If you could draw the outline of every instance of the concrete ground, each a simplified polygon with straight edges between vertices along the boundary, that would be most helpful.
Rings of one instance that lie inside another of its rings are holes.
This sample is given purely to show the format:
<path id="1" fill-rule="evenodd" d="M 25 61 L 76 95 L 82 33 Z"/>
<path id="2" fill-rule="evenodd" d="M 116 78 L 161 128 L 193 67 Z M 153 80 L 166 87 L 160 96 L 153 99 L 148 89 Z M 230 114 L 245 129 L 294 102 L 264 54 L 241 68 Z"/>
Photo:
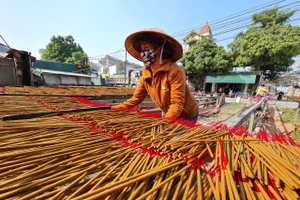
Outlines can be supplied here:
<path id="1" fill-rule="evenodd" d="M 275 105 L 275 106 L 282 107 L 291 108 L 296 109 L 298 106 L 298 102 L 292 101 L 291 100 L 287 101 L 288 100 L 284 99 L 280 101 L 277 101 Z M 236 101 L 236 100 L 237 99 L 233 98 L 226 97 L 226 103 L 232 103 Z M 240 103 L 243 103 L 250 104 L 250 103 L 249 99 L 241 99 Z"/>
<path id="2" fill-rule="evenodd" d="M 245 103 L 237 103 L 233 102 L 229 103 L 226 100 L 226 104 L 221 107 L 220 112 L 216 114 L 209 117 L 200 117 L 198 120 L 198 122 L 206 124 L 212 122 L 220 121 L 221 122 L 225 121 L 229 119 L 232 119 L 236 117 L 242 112 L 250 106 L 252 105 Z"/>

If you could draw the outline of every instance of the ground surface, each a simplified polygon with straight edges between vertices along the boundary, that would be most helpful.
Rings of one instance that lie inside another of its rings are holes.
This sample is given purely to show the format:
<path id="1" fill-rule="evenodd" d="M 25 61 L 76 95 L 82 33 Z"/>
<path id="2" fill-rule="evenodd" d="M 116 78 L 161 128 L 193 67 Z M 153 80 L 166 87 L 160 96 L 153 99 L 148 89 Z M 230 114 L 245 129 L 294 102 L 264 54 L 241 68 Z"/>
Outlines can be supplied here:
<path id="1" fill-rule="evenodd" d="M 209 117 L 200 117 L 199 122 L 204 124 L 216 121 L 222 121 L 222 122 L 230 118 L 234 118 L 236 117 L 248 107 L 250 106 L 250 104 L 244 103 L 227 103 L 226 101 L 226 104 L 222 106 L 219 113 Z"/>
<path id="2" fill-rule="evenodd" d="M 281 115 L 283 122 L 288 123 L 293 123 L 296 112 L 296 109 L 286 108 L 279 108 L 280 112 L 281 110 L 283 114 Z M 295 131 L 291 134 L 294 139 L 297 143 L 299 146 L 300 144 L 300 117 L 298 114 L 298 118 L 296 122 L 296 131 Z"/>
<path id="3" fill-rule="evenodd" d="M 292 108 L 297 108 L 298 104 L 297 102 L 289 100 L 288 102 L 286 99 L 282 99 L 284 100 L 278 101 L 276 102 L 275 106 L 281 107 Z M 230 98 L 226 97 L 226 103 L 231 103 L 236 101 L 236 99 L 234 98 Z M 248 104 L 250 103 L 249 99 L 241 99 L 241 103 L 245 103 Z"/>

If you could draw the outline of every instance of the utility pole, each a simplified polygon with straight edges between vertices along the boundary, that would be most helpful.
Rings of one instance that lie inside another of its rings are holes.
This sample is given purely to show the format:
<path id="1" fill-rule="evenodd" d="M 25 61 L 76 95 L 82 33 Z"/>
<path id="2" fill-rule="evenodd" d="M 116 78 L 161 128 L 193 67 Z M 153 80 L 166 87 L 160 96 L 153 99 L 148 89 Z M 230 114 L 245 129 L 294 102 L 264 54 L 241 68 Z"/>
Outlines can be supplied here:
<path id="1" fill-rule="evenodd" d="M 2 36 L 0 33 L 1 40 L 2 39 L 7 46 L 8 47 L 11 49 L 11 48 Z"/>
<path id="2" fill-rule="evenodd" d="M 127 74 L 127 65 L 126 67 L 127 59 L 127 52 L 125 49 L 125 61 L 124 65 L 125 73 L 125 82 L 124 87 L 126 87 L 126 83 L 128 82 L 126 82 Z"/>

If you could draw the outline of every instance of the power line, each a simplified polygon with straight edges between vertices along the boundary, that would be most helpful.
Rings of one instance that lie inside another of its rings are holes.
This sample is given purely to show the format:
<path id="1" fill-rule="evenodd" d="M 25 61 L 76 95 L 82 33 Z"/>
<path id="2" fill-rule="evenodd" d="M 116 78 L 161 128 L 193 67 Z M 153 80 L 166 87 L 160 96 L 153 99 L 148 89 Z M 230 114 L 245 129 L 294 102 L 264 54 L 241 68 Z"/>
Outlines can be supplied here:
<path id="1" fill-rule="evenodd" d="M 230 25 L 235 24 L 235 25 L 241 22 L 246 21 L 252 20 L 250 16 L 250 18 L 248 17 L 240 19 L 239 19 L 235 21 L 230 21 L 225 23 L 220 26 L 218 26 L 215 28 L 214 26 L 210 26 L 211 28 L 211 30 L 217 30 Z M 300 7 L 300 4 L 299 4 L 295 6 L 293 6 L 293 9 Z M 299 12 L 299 9 L 295 9 L 297 10 L 293 10 L 297 12 L 298 10 Z M 285 7 L 287 6 L 283 6 L 281 8 Z M 289 4 L 288 6 L 290 6 Z"/>
<path id="2" fill-rule="evenodd" d="M 222 22 L 230 20 L 244 15 L 259 10 L 264 9 L 268 7 L 270 7 L 283 2 L 287 0 L 280 0 L 278 1 L 272 1 L 268 3 L 264 4 L 248 9 L 245 10 L 228 16 L 213 21 L 208 24 L 212 25 L 222 23 Z M 172 35 L 175 36 L 185 34 L 186 32 L 190 32 L 192 30 L 202 28 L 205 24 L 204 25 L 200 25 L 187 29 L 183 31 L 178 32 Z"/>
<path id="3" fill-rule="evenodd" d="M 292 5 L 299 3 L 300 1 L 295 1 L 297 2 L 293 2 L 279 7 L 280 9 L 291 6 Z M 228 24 L 232 24 L 237 22 L 235 21 L 229 21 L 233 19 L 233 18 L 237 18 L 235 17 L 234 17 L 230 19 L 225 19 L 222 21 L 226 23 Z M 190 32 L 183 32 L 180 34 L 178 34 L 174 36 L 173 37 L 177 38 L 181 36 L 185 36 Z M 214 29 L 219 28 L 217 27 L 223 26 L 221 22 L 221 21 L 217 23 L 219 24 L 218 26 L 211 24 L 209 25 L 212 26 L 217 26 L 215 27 L 214 28 Z M 248 18 L 249 19 L 251 19 L 251 18 L 253 14 L 245 18 L 242 19 L 245 20 Z M 199 26 L 199 28 L 193 30 L 200 30 L 204 25 L 203 26 Z M 260 12 L 257 12 L 254 14 L 258 13 Z M 292 7 L 295 8 L 295 7 L 296 6 Z M 181 38 L 182 39 L 185 37 Z M 299 6 L 298 4 L 297 6 Z M 221 26 L 220 24 L 221 23 Z"/>
<path id="4" fill-rule="evenodd" d="M 92 57 L 100 57 L 104 56 L 108 54 L 117 54 L 117 53 L 125 51 L 124 47 L 122 47 L 118 50 L 110 53 L 100 55 L 94 56 Z"/>
<path id="5" fill-rule="evenodd" d="M 233 27 L 229 27 L 232 25 L 236 25 L 234 23 L 230 25 L 226 26 L 231 28 L 228 29 L 223 30 L 225 31 L 221 31 L 217 33 L 213 34 L 214 37 L 225 33 L 230 32 L 244 28 L 246 28 L 252 25 L 252 23 L 248 23 L 250 22 L 246 23 L 245 23 L 238 26 Z M 176 39 L 181 40 L 185 38 L 186 37 L 183 37 L 179 38 Z M 298 16 L 299 15 L 294 15 L 294 17 Z M 300 10 L 299 8 L 297 11 Z M 286 22 L 288 23 L 291 21 Z M 291 20 L 293 20 L 292 18 Z"/>
<path id="6" fill-rule="evenodd" d="M 232 39 L 236 38 L 234 37 L 236 36 L 232 36 L 227 38 L 221 39 L 216 39 L 216 41 L 217 43 L 225 41 Z M 291 19 L 288 23 L 299 21 L 300 21 L 300 16 L 299 18 Z"/>
<path id="7" fill-rule="evenodd" d="M 235 19 L 235 18 L 263 9 L 283 2 L 287 0 L 281 0 L 279 1 L 272 1 L 268 3 L 248 9 L 228 16 L 224 18 L 218 20 L 212 21 L 210 25 L 213 27 L 212 30 L 221 30 L 230 26 L 239 24 L 239 23 L 250 20 L 252 15 L 241 19 Z M 244 28 L 245 28 L 251 25 L 252 24 L 248 22 L 246 25 L 245 23 L 237 27 L 237 26 L 231 28 L 223 31 L 221 31 L 213 35 L 216 36 L 221 35 L 230 32 Z M 126 50 L 121 47 L 119 50 L 111 53 L 105 54 L 98 56 L 93 56 L 95 57 L 99 57 L 107 55 L 113 55 L 116 57 L 120 57 L 123 55 L 119 55 L 125 53 Z M 193 28 L 187 29 L 183 31 L 178 32 L 177 36 L 173 35 L 174 38 L 178 38 L 179 39 L 177 40 L 181 40 L 189 33 L 183 33 L 194 28 L 196 27 L 193 27 Z M 280 8 L 282 8 L 290 6 L 299 3 L 300 1 L 296 1 L 279 7 Z M 185 34 L 185 36 L 180 38 L 177 37 L 184 34 Z M 185 43 L 179 42 L 183 45 Z M 296 5 L 297 8 L 300 5 Z M 224 41 L 223 38 L 222 41 Z M 231 20 L 234 19 L 236 20 Z"/>

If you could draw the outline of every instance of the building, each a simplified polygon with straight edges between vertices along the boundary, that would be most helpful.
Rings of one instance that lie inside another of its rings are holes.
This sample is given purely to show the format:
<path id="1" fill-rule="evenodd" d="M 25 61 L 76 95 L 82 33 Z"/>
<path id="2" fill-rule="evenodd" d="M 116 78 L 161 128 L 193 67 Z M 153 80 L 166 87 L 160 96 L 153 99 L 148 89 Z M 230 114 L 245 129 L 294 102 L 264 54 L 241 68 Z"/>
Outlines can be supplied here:
<path id="1" fill-rule="evenodd" d="M 194 31 L 194 30 L 189 33 L 183 40 L 184 42 L 184 52 L 189 51 L 192 49 L 196 42 L 196 41 L 201 39 L 205 37 L 213 38 L 212 32 L 210 27 L 207 22 L 201 29 L 199 32 Z"/>
<path id="2" fill-rule="evenodd" d="M 230 72 L 225 74 L 217 75 L 210 75 L 206 76 L 205 87 L 205 91 L 208 92 L 216 92 L 221 88 L 226 88 L 228 92 L 231 90 L 235 93 L 239 92 L 244 94 L 246 93 L 250 94 L 253 93 L 260 81 L 262 74 L 261 72 L 257 71 L 254 71 L 250 72 Z"/>
<path id="3" fill-rule="evenodd" d="M 37 60 L 33 65 L 32 72 L 33 73 L 35 77 L 34 77 L 36 82 L 39 82 L 39 84 L 45 84 L 49 86 L 62 85 L 91 85 L 92 81 L 91 78 L 92 76 L 90 75 L 75 73 L 77 70 L 77 66 L 74 64 L 63 63 L 59 62 L 45 61 L 41 60 Z"/>
<path id="4" fill-rule="evenodd" d="M 123 75 L 122 77 L 124 76 L 125 72 L 125 61 L 121 59 L 108 55 L 106 55 L 106 56 L 100 59 L 99 63 L 92 63 L 92 80 L 95 85 L 100 85 L 104 84 L 104 83 L 102 79 L 104 79 L 108 76 L 119 75 Z M 144 66 L 134 63 L 126 61 L 126 75 L 128 80 L 129 73 L 130 71 L 141 70 L 145 67 Z"/>
<path id="5" fill-rule="evenodd" d="M 121 59 L 108 55 L 106 55 L 100 62 L 102 65 L 103 74 L 114 74 L 109 71 L 114 70 L 116 75 L 117 74 L 124 74 L 125 70 L 125 61 Z M 132 70 L 140 70 L 140 69 L 144 68 L 144 66 L 136 64 L 137 63 L 128 62 L 127 60 L 126 65 L 126 69 L 127 71 Z M 113 68 L 117 67 L 116 68 L 116 69 Z M 113 67 L 114 66 L 116 67 Z"/>
<path id="6" fill-rule="evenodd" d="M 32 73 L 36 76 L 40 77 L 44 83 L 48 86 L 63 85 L 91 85 L 91 76 L 89 75 L 76 73 L 60 71 L 44 69 L 33 68 Z"/>
<path id="7" fill-rule="evenodd" d="M 31 56 L 30 52 L 14 49 L 2 44 L 0 44 L 0 86 L 7 86 L 9 85 L 14 86 L 18 85 L 19 86 L 27 85 L 28 86 L 32 85 L 32 79 L 31 68 L 32 64 L 36 59 L 35 57 Z"/>
<path id="8" fill-rule="evenodd" d="M 97 63 L 92 63 L 92 72 L 93 76 L 99 76 L 104 74 L 107 75 L 118 75 L 125 74 L 125 61 L 121 59 L 108 55 L 104 56 L 106 57 L 101 58 L 99 62 Z M 141 70 L 145 67 L 144 66 L 134 63 L 126 61 L 126 70 L 128 75 L 128 71 L 133 70 Z"/>

